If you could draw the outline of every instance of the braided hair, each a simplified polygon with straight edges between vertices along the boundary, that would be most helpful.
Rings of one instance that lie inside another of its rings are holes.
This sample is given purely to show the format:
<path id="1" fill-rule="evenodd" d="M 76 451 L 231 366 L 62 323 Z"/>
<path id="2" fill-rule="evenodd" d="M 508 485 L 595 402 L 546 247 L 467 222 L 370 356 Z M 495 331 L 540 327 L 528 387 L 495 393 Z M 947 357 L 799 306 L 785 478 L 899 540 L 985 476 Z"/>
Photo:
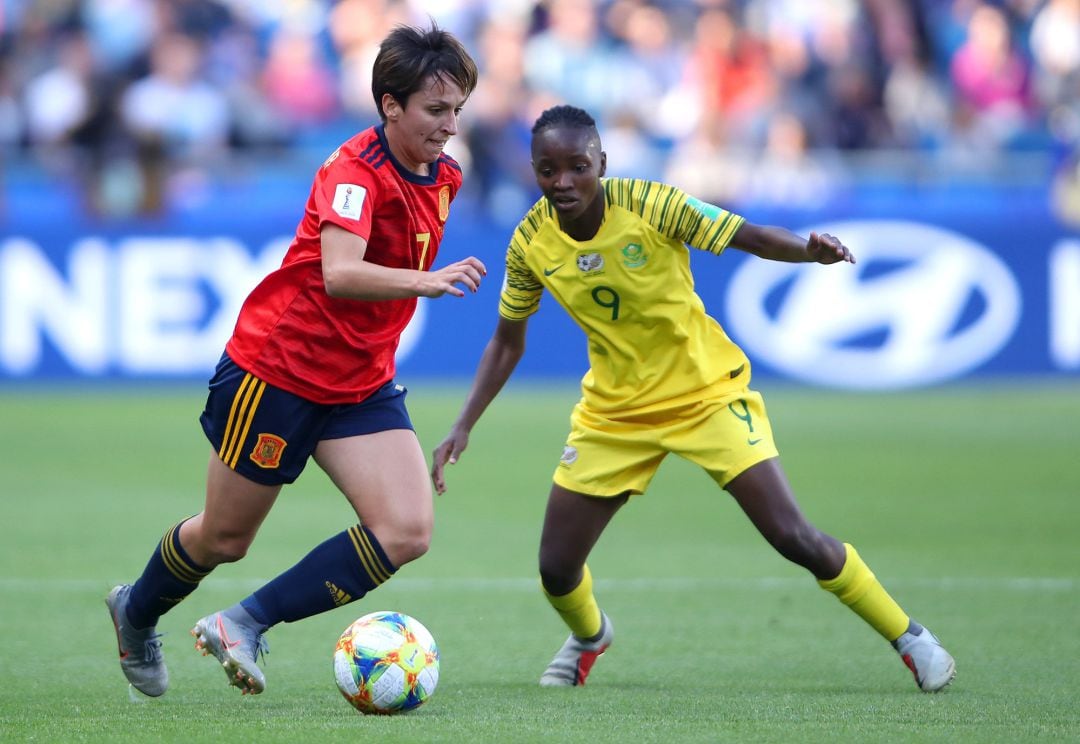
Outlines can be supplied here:
<path id="1" fill-rule="evenodd" d="M 558 105 L 545 110 L 538 118 L 531 129 L 531 133 L 534 137 L 543 130 L 559 126 L 563 126 L 571 128 L 588 129 L 596 130 L 596 123 L 592 116 L 583 109 L 568 105 Z"/>

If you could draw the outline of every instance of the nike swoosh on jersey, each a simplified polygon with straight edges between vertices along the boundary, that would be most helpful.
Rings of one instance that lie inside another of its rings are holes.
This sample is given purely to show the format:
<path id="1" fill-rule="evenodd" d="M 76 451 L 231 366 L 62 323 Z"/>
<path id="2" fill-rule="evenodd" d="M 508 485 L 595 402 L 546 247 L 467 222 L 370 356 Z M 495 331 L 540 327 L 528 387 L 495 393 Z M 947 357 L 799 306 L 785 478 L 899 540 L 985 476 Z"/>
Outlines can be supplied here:
<path id="1" fill-rule="evenodd" d="M 543 272 L 545 276 L 551 276 L 564 266 L 566 264 L 560 264 L 550 269 L 544 269 Z"/>
<path id="2" fill-rule="evenodd" d="M 761 441 L 762 441 L 762 438 L 752 439 L 748 438 L 747 442 L 749 446 L 753 446 L 757 444 Z"/>

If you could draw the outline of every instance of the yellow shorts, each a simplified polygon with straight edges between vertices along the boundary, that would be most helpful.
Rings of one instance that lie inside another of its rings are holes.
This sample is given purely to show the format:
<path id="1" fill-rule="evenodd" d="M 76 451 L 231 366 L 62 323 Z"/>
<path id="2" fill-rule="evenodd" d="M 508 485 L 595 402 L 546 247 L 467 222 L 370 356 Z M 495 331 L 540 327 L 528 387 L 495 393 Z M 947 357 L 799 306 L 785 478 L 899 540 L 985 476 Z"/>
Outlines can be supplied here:
<path id="1" fill-rule="evenodd" d="M 761 394 L 745 389 L 721 397 L 707 398 L 686 406 L 639 416 L 613 418 L 598 414 L 578 402 L 571 415 L 571 429 L 553 478 L 556 484 L 571 491 L 597 496 L 616 496 L 625 492 L 644 493 L 666 455 L 671 452 L 701 466 L 722 487 L 750 466 L 778 455 Z"/>

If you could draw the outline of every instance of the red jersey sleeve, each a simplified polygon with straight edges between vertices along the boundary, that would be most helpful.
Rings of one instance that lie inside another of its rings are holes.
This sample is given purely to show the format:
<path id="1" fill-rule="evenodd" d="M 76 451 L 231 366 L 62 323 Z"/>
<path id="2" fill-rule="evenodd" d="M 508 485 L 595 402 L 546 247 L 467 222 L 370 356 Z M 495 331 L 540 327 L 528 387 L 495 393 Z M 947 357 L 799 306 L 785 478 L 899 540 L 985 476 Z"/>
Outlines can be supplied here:
<path id="1" fill-rule="evenodd" d="M 320 230 L 325 223 L 332 223 L 366 240 L 370 238 L 373 215 L 377 208 L 380 181 L 372 168 L 362 161 L 351 157 L 341 157 L 342 151 L 340 147 L 325 162 L 316 174 L 313 191 L 313 195 Z"/>

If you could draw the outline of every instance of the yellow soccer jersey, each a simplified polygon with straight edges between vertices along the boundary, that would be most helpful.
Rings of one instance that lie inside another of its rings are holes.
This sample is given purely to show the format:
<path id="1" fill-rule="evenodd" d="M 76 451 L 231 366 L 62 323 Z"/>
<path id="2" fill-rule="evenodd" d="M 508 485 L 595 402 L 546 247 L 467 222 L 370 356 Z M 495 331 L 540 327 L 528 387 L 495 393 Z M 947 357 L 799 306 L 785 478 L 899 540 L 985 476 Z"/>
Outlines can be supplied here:
<path id="1" fill-rule="evenodd" d="M 717 321 L 705 313 L 704 304 L 694 290 L 687 245 L 720 255 L 745 219 L 664 184 L 636 179 L 604 179 L 605 214 L 601 227 L 592 240 L 578 242 L 560 230 L 556 215 L 544 197 L 534 205 L 516 228 L 507 251 L 505 278 L 500 297 L 500 314 L 510 320 L 523 320 L 537 310 L 545 287 L 587 334 L 590 369 L 581 381 L 585 404 L 597 412 L 629 414 L 644 413 L 677 406 L 700 398 L 705 391 L 714 394 L 746 387 L 750 377 L 749 363 L 742 350 L 729 339 Z"/>

